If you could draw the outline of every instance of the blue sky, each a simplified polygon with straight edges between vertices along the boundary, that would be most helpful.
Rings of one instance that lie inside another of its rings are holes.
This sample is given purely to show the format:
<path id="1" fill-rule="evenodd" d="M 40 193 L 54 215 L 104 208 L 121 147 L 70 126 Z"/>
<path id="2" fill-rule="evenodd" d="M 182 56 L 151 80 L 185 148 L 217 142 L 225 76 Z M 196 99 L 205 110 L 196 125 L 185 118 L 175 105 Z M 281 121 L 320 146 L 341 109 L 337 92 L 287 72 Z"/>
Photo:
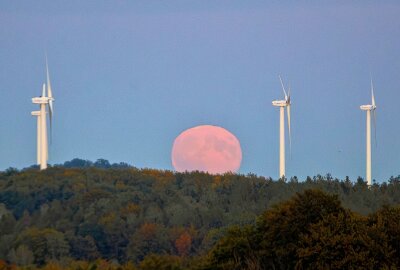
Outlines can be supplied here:
<path id="1" fill-rule="evenodd" d="M 93 160 L 103 157 L 113 162 L 125 161 L 138 167 L 172 169 L 170 154 L 173 141 L 183 130 L 197 125 L 208 124 L 224 127 L 237 136 L 241 143 L 243 154 L 241 173 L 254 173 L 275 178 L 278 174 L 278 109 L 271 105 L 271 101 L 282 97 L 278 74 L 292 85 L 292 158 L 287 160 L 287 175 L 303 178 L 309 175 L 330 173 L 341 178 L 347 175 L 353 178 L 365 175 L 365 114 L 358 106 L 370 102 L 370 72 L 374 79 L 377 105 L 378 147 L 373 149 L 373 178 L 380 182 L 400 173 L 400 126 L 400 88 L 400 3 L 393 1 L 338 1 L 323 5 L 316 1 L 300 3 L 296 1 L 154 1 L 20 1 L 1 1 L 0 6 L 0 90 L 4 100 L 0 108 L 0 170 L 11 166 L 21 168 L 35 163 L 36 121 L 29 113 L 37 108 L 31 102 L 31 98 L 39 95 L 45 78 L 45 50 L 48 55 L 55 104 L 54 127 L 49 164 L 60 163 L 76 157 Z"/>

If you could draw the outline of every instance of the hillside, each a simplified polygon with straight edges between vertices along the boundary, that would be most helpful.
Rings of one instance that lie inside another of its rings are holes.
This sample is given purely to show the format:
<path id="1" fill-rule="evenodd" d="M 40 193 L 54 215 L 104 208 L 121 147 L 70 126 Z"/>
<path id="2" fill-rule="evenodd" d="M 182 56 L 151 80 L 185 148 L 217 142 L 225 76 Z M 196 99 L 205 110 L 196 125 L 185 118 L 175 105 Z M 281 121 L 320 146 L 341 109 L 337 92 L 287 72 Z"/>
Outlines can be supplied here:
<path id="1" fill-rule="evenodd" d="M 98 168 L 91 163 L 79 168 L 68 168 L 64 166 L 56 166 L 42 172 L 32 168 L 19 171 L 10 169 L 0 173 L 0 259 L 21 264 L 30 264 L 43 265 L 54 260 L 62 261 L 70 259 L 91 261 L 100 258 L 121 263 L 129 261 L 138 263 L 151 253 L 184 256 L 195 256 L 207 253 L 232 225 L 254 225 L 258 216 L 274 205 L 287 200 L 297 193 L 310 189 L 318 189 L 338 196 L 344 208 L 365 215 L 373 213 L 385 205 L 396 205 L 400 203 L 400 183 L 398 178 L 391 178 L 389 182 L 373 186 L 369 189 L 361 179 L 353 183 L 349 179 L 342 181 L 326 176 L 318 176 L 301 181 L 294 178 L 288 181 L 275 181 L 254 175 L 239 175 L 235 174 L 213 175 L 198 172 L 186 173 L 177 173 L 148 169 L 139 169 L 123 165 Z"/>

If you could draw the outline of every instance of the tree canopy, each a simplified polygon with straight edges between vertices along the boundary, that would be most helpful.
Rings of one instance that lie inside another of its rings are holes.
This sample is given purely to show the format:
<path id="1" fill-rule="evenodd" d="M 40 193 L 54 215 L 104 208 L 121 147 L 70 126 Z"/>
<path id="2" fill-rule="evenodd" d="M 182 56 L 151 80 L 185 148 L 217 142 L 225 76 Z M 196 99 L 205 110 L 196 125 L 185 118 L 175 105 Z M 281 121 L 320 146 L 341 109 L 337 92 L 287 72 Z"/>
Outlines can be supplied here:
<path id="1" fill-rule="evenodd" d="M 246 175 L 235 174 L 213 175 L 201 172 L 181 173 L 149 169 L 138 169 L 125 163 L 110 164 L 107 160 L 101 159 L 95 162 L 75 159 L 60 165 L 53 166 L 44 171 L 39 171 L 34 167 L 21 170 L 10 168 L 0 173 L 0 258 L 6 267 L 14 264 L 19 266 L 34 265 L 42 267 L 55 263 L 61 267 L 69 267 L 75 263 L 84 262 L 100 265 L 110 264 L 129 269 L 163 269 L 159 265 L 168 265 L 170 269 L 349 269 L 356 265 L 389 269 L 400 265 L 400 211 L 397 207 L 400 199 L 400 177 L 392 177 L 386 182 L 368 187 L 362 179 L 355 181 L 334 179 L 331 175 L 310 177 L 301 182 L 295 177 L 287 181 L 270 179 L 252 174 Z"/>

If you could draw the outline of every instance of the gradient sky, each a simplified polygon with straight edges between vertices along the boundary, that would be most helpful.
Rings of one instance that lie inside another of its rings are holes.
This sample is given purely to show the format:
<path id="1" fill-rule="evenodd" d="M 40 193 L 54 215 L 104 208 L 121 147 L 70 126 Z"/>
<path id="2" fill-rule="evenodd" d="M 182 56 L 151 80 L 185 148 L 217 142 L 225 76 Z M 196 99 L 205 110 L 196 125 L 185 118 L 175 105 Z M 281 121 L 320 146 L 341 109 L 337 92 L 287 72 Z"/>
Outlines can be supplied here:
<path id="1" fill-rule="evenodd" d="M 124 161 L 139 167 L 171 169 L 171 150 L 174 139 L 184 130 L 193 126 L 206 124 L 222 126 L 234 134 L 240 140 L 243 153 L 241 173 L 254 173 L 275 178 L 278 174 L 278 109 L 270 101 L 282 98 L 278 74 L 292 85 L 292 159 L 287 161 L 287 175 L 303 178 L 309 175 L 330 173 L 337 177 L 365 175 L 365 114 L 358 106 L 370 102 L 370 71 L 375 83 L 378 126 L 378 147 L 373 149 L 373 178 L 380 182 L 400 173 L 400 105 L 400 3 L 396 1 L 335 1 L 323 5 L 316 1 L 299 4 L 294 1 L 217 1 L 0 1 L 0 89 L 3 99 L 0 109 L 0 170 L 11 166 L 21 168 L 36 163 L 36 119 L 29 114 L 38 107 L 31 103 L 31 98 L 39 95 L 45 78 L 45 51 L 47 51 L 55 101 L 54 129 L 49 164 L 60 163 L 76 157 L 93 160 L 104 158 L 114 162 Z"/>

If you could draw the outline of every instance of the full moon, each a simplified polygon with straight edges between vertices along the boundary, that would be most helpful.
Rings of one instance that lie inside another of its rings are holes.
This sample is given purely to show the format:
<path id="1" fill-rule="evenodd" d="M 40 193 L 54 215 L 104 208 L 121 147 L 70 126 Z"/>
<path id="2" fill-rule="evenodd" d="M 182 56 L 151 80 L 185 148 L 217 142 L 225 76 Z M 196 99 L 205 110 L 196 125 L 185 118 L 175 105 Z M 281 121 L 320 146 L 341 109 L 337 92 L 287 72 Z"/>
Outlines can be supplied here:
<path id="1" fill-rule="evenodd" d="M 195 170 L 207 172 L 214 174 L 229 172 L 237 172 L 240 167 L 242 157 L 242 153 L 239 141 L 234 135 L 222 127 L 207 125 L 201 125 L 183 131 L 174 141 L 171 156 L 172 160 L 172 164 L 176 171 L 182 172 L 187 171 L 195 171 Z"/>

